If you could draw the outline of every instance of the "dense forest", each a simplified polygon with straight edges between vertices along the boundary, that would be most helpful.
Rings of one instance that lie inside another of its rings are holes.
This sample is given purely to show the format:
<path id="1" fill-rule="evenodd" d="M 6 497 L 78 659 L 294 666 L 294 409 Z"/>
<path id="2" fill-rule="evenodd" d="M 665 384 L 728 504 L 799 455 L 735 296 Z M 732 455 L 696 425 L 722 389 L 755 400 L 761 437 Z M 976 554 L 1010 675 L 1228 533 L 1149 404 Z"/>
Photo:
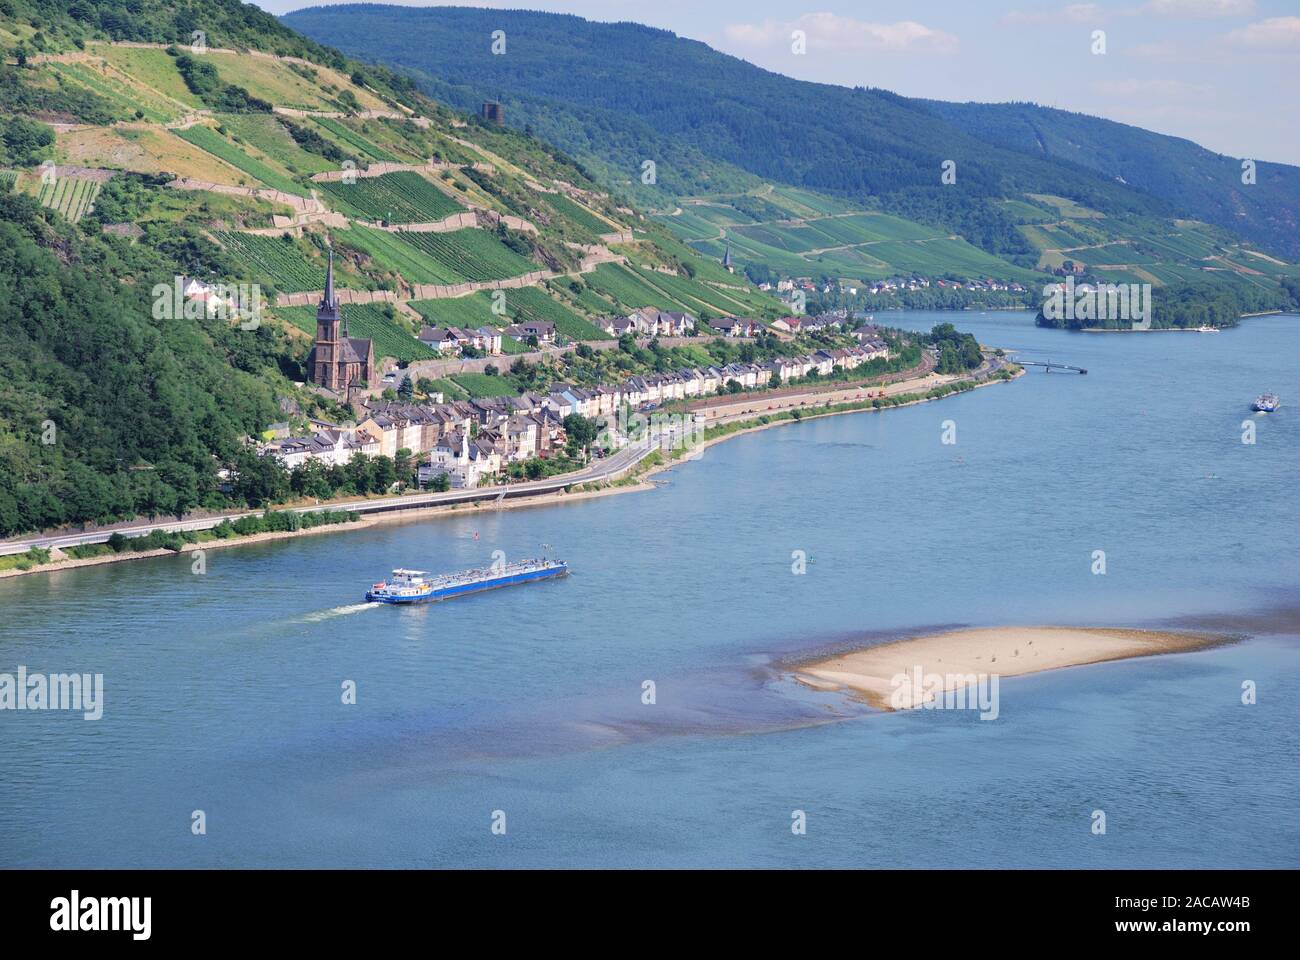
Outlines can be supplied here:
<path id="1" fill-rule="evenodd" d="M 28 196 L 0 193 L 0 535 L 94 519 L 176 513 L 202 505 L 225 505 L 230 501 L 216 489 L 217 458 L 234 459 L 240 452 L 242 438 L 261 429 L 278 413 L 272 387 L 282 349 L 269 325 L 247 332 L 220 320 L 153 321 L 150 294 L 154 282 L 168 282 L 180 268 L 168 252 L 107 237 L 71 226 Z"/>

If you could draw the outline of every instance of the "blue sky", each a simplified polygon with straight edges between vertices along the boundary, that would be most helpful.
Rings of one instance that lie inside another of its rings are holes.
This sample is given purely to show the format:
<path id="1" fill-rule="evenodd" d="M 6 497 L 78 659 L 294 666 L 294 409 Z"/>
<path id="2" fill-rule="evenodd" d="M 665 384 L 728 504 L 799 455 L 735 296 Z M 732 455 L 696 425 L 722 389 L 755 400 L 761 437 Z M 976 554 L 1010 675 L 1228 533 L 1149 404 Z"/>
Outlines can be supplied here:
<path id="1" fill-rule="evenodd" d="M 885 0 L 878 2 L 731 0 L 492 0 L 459 6 L 525 8 L 577 14 L 595 20 L 630 20 L 668 29 L 777 72 L 819 82 L 883 87 L 905 95 L 950 100 L 1002 101 L 1027 100 L 1099 116 L 1190 139 L 1228 155 L 1300 164 L 1300 0 L 1137 0 L 1066 4 L 1057 0 Z M 330 0 L 263 0 L 258 6 L 277 14 Z M 791 52 L 793 31 L 805 31 L 807 50 L 802 56 Z M 1105 54 L 1093 54 L 1093 33 L 1105 32 Z"/>

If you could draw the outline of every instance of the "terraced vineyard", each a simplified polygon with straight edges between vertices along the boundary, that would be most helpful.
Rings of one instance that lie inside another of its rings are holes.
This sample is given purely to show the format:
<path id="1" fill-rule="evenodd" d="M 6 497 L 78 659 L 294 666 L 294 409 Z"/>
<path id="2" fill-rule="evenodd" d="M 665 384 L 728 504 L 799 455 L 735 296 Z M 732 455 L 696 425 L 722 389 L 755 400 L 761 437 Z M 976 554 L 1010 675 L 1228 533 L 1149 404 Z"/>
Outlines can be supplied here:
<path id="1" fill-rule="evenodd" d="M 582 340 L 609 339 L 609 335 L 572 311 L 540 289 L 527 287 L 505 291 L 506 317 L 510 323 L 545 321 L 555 324 L 557 331 L 570 338 Z"/>
<path id="2" fill-rule="evenodd" d="M 539 270 L 539 265 L 515 253 L 490 234 L 472 227 L 444 233 L 401 233 L 397 235 L 406 243 L 427 254 L 457 273 L 461 279 L 478 282 L 505 279 Z"/>
<path id="3" fill-rule="evenodd" d="M 606 233 L 614 232 L 620 228 L 602 219 L 577 202 L 562 194 L 543 194 L 542 197 L 546 204 L 550 206 L 559 213 L 596 236 Z"/>
<path id="4" fill-rule="evenodd" d="M 835 276 L 867 280 L 914 272 L 940 276 L 951 274 L 1036 281 L 1041 275 L 948 237 L 945 229 L 851 206 L 841 201 L 796 188 L 769 187 L 751 194 L 684 203 L 678 211 L 655 217 L 696 252 L 719 261 L 730 244 L 735 261 L 741 265 L 760 265 L 785 276 Z M 1011 213 L 1027 223 L 1039 224 L 1057 217 L 1055 205 L 1020 202 Z M 940 260 L 940 251 L 955 254 L 951 263 Z"/>
<path id="5" fill-rule="evenodd" d="M 314 122 L 324 129 L 340 146 L 350 147 L 355 151 L 374 160 L 385 162 L 397 162 L 400 158 L 374 143 L 358 132 L 353 130 L 337 119 L 326 117 L 314 117 Z"/>
<path id="6" fill-rule="evenodd" d="M 358 225 L 354 225 L 347 230 L 336 234 L 340 243 L 360 251 L 370 257 L 380 269 L 398 274 L 409 283 L 451 284 L 461 282 L 464 278 L 444 264 L 413 245 L 402 241 L 402 235 Z"/>
<path id="7" fill-rule="evenodd" d="M 278 237 L 223 231 L 213 231 L 214 238 L 237 259 L 251 268 L 253 281 L 266 281 L 280 291 L 292 293 L 320 289 L 322 285 L 322 269 L 311 263 L 295 245 Z"/>
<path id="8" fill-rule="evenodd" d="M 332 197 L 338 200 L 345 213 L 371 220 L 399 224 L 439 221 L 454 213 L 463 211 L 464 207 L 449 197 L 415 171 L 400 171 L 376 177 L 359 177 L 351 184 L 338 181 L 321 182 L 317 185 Z"/>
<path id="9" fill-rule="evenodd" d="M 219 114 L 218 119 L 222 125 L 242 140 L 251 144 L 290 171 L 308 175 L 338 169 L 338 165 L 316 154 L 310 153 L 298 145 L 286 128 L 273 114 Z"/>
<path id="10" fill-rule="evenodd" d="M 71 222 L 77 222 L 89 210 L 101 188 L 101 182 L 97 180 L 69 177 L 59 177 L 50 182 L 43 182 L 37 194 L 38 202 L 47 207 L 56 210 Z"/>
<path id="11" fill-rule="evenodd" d="M 410 306 L 417 310 L 430 326 L 453 326 L 465 329 L 477 329 L 483 327 L 501 327 L 505 318 L 492 314 L 490 292 L 483 291 L 464 297 L 410 302 Z M 503 336 L 501 348 L 503 354 L 527 353 L 531 348 L 509 336 Z"/>
<path id="12" fill-rule="evenodd" d="M 607 315 L 615 311 L 616 304 L 612 301 L 589 287 L 585 286 L 573 297 L 580 307 L 593 315 Z"/>
<path id="13" fill-rule="evenodd" d="M 462 297 L 430 300 L 412 301 L 409 305 L 422 315 L 430 326 L 454 326 L 466 329 L 477 329 L 485 326 L 500 327 L 504 318 L 492 313 L 490 297 L 485 296 L 482 292 Z"/>
<path id="14" fill-rule="evenodd" d="M 703 316 L 718 315 L 763 313 L 767 305 L 760 298 L 747 295 L 737 290 L 724 290 L 690 279 L 640 268 L 631 269 L 648 285 L 663 291 L 676 302 L 682 304 L 691 312 Z"/>
<path id="15" fill-rule="evenodd" d="M 587 276 L 588 285 L 598 293 L 618 303 L 627 311 L 648 306 L 663 310 L 683 310 L 685 306 L 644 281 L 632 271 L 619 264 L 603 263 Z"/>
<path id="16" fill-rule="evenodd" d="M 279 172 L 249 154 L 223 137 L 212 128 L 204 125 L 199 125 L 175 132 L 179 137 L 248 174 L 270 188 L 297 195 L 306 195 L 306 189 L 287 175 Z"/>
<path id="17" fill-rule="evenodd" d="M 89 89 L 109 101 L 119 119 L 134 119 L 137 110 L 144 114 L 143 120 L 161 123 L 170 121 L 182 115 L 186 108 L 185 104 L 165 97 L 139 85 L 132 85 L 104 65 L 92 61 L 84 63 L 71 63 L 51 62 L 46 67 L 61 79 L 72 81 Z"/>

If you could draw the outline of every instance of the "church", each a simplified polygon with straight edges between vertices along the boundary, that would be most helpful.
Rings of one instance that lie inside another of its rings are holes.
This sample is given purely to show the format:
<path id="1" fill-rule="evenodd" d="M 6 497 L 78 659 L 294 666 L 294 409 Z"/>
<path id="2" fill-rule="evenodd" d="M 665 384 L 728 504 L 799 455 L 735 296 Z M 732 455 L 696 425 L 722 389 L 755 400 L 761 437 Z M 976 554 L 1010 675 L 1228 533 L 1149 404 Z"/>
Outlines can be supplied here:
<path id="1" fill-rule="evenodd" d="M 327 269 L 324 295 L 318 306 L 316 340 L 307 360 L 308 380 L 313 383 L 347 397 L 352 387 L 374 386 L 376 373 L 373 343 L 370 339 L 351 338 L 334 290 L 333 253 L 331 248 Z"/>

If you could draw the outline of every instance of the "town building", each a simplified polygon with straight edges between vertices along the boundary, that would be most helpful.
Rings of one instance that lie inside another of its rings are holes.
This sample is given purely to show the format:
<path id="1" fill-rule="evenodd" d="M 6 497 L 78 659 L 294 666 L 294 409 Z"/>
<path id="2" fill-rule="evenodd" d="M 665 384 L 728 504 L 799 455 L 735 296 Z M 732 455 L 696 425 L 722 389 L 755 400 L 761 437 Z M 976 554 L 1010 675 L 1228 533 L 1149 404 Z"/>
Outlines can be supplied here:
<path id="1" fill-rule="evenodd" d="M 316 339 L 307 361 L 308 377 L 311 382 L 346 397 L 353 388 L 370 385 L 375 379 L 375 356 L 371 339 L 351 338 L 334 288 L 333 253 L 331 248 L 327 267 L 324 295 L 318 306 Z"/>

